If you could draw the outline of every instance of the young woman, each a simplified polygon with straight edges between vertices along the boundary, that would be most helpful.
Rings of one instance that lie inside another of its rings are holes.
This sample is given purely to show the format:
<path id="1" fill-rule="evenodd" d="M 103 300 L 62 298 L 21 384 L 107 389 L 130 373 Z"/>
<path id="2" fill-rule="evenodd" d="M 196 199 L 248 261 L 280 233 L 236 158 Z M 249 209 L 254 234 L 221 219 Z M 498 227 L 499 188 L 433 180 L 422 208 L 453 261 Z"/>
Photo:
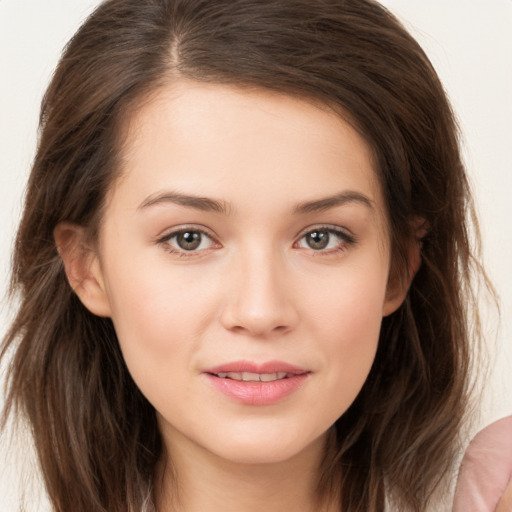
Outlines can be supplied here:
<path id="1" fill-rule="evenodd" d="M 13 289 L 21 299 L 19 312 L 3 344 L 3 357 L 13 349 L 5 416 L 15 409 L 31 426 L 48 495 L 55 511 L 211 511 L 250 510 L 340 511 L 425 510 L 453 462 L 468 394 L 469 345 L 472 257 L 469 241 L 471 201 L 461 160 L 453 117 L 439 80 L 422 50 L 391 14 L 372 1 L 108 0 L 97 9 L 69 43 L 42 104 L 40 146 L 32 170 L 14 258 Z"/>

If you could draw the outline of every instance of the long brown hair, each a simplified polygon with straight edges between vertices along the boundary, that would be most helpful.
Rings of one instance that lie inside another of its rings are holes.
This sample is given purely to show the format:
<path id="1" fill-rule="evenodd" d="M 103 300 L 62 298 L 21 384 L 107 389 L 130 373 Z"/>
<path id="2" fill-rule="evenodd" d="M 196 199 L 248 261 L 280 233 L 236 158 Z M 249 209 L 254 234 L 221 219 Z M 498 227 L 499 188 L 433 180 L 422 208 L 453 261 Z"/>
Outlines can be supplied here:
<path id="1" fill-rule="evenodd" d="M 154 510 L 153 491 L 155 468 L 163 449 L 153 409 L 134 384 L 123 361 L 111 320 L 91 315 L 69 287 L 53 238 L 54 227 L 65 220 L 85 227 L 93 238 L 97 235 L 104 199 L 119 170 L 123 126 L 138 102 L 161 85 L 180 77 L 223 84 L 261 88 L 322 101 L 350 121 L 372 148 L 388 210 L 393 256 L 392 278 L 403 278 L 408 268 L 407 248 L 416 233 L 415 222 L 422 218 L 426 231 L 422 241 L 422 263 L 403 305 L 383 322 L 378 352 L 366 384 L 348 411 L 337 421 L 319 478 L 319 492 L 339 496 L 343 512 L 382 511 L 386 497 L 393 500 L 393 510 L 423 511 L 453 459 L 468 397 L 470 353 L 470 323 L 474 318 L 471 282 L 475 266 L 469 241 L 473 209 L 458 144 L 456 124 L 438 77 L 418 44 L 389 12 L 371 0 L 109 0 L 98 7 L 68 44 L 43 101 L 40 122 L 40 140 L 28 186 L 25 207 L 15 246 L 12 292 L 20 297 L 19 311 L 3 343 L 1 357 L 13 350 L 4 420 L 14 410 L 29 421 L 49 497 L 57 512 L 117 512 Z"/>

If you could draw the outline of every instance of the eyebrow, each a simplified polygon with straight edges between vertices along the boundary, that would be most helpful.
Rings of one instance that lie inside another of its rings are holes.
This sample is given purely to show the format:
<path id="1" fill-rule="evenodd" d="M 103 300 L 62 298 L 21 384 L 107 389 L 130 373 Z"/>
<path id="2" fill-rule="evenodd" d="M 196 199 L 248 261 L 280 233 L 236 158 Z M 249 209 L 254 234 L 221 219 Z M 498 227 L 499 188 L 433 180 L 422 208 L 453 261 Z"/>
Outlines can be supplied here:
<path id="1" fill-rule="evenodd" d="M 192 208 L 203 211 L 208 211 L 220 213 L 227 213 L 229 209 L 226 202 L 205 197 L 191 195 L 170 191 L 165 192 L 150 196 L 144 200 L 138 208 L 139 210 L 147 208 L 151 206 L 168 203 L 171 203 Z"/>
<path id="2" fill-rule="evenodd" d="M 232 211 L 227 202 L 206 197 L 184 194 L 173 191 L 166 191 L 148 197 L 139 205 L 138 209 L 141 210 L 156 205 L 170 203 L 192 208 L 203 211 L 207 211 L 225 214 Z M 334 195 L 310 201 L 302 202 L 295 206 L 294 211 L 295 214 L 304 214 L 320 212 L 348 204 L 353 203 L 360 204 L 372 210 L 373 210 L 373 201 L 365 195 L 356 191 L 345 191 Z"/>
<path id="3" fill-rule="evenodd" d="M 360 204 L 372 210 L 373 210 L 373 201 L 365 195 L 356 191 L 346 191 L 327 197 L 316 200 L 304 202 L 299 204 L 295 207 L 295 213 L 300 214 L 304 214 L 320 212 L 343 205 L 353 203 Z"/>

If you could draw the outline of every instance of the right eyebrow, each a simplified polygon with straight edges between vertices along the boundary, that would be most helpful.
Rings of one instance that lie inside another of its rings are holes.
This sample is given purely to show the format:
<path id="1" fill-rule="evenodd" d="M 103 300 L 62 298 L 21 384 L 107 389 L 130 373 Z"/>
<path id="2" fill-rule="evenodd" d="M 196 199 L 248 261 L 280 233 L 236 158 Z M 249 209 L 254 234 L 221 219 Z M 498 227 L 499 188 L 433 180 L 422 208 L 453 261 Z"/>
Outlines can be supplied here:
<path id="1" fill-rule="evenodd" d="M 230 209 L 226 202 L 206 197 L 184 194 L 173 191 L 164 191 L 147 197 L 138 207 L 138 211 L 155 205 L 170 203 L 188 207 L 203 211 L 211 211 L 219 213 L 227 213 Z"/>

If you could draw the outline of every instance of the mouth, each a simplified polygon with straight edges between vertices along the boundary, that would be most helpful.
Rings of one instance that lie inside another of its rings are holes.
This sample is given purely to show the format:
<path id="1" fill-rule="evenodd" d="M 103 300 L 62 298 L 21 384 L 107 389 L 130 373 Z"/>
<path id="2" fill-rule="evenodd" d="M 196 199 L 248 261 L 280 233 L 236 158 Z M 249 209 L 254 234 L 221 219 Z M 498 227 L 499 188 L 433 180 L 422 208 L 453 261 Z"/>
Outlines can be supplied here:
<path id="1" fill-rule="evenodd" d="M 242 360 L 222 364 L 218 366 L 204 370 L 204 373 L 223 379 L 229 379 L 244 382 L 271 382 L 295 377 L 299 375 L 310 373 L 309 370 L 281 361 L 271 361 L 260 363 Z"/>
<path id="2" fill-rule="evenodd" d="M 297 375 L 297 373 L 278 372 L 272 373 L 265 373 L 243 372 L 220 372 L 213 375 L 219 378 L 228 379 L 245 382 L 271 382 L 275 381 L 289 378 L 293 377 Z"/>
<path id="3" fill-rule="evenodd" d="M 204 372 L 211 384 L 224 395 L 231 399 L 246 405 L 269 405 L 277 403 L 298 391 L 309 379 L 311 371 L 307 370 L 282 362 L 271 362 L 259 364 L 243 361 L 225 364 L 208 370 Z"/>

